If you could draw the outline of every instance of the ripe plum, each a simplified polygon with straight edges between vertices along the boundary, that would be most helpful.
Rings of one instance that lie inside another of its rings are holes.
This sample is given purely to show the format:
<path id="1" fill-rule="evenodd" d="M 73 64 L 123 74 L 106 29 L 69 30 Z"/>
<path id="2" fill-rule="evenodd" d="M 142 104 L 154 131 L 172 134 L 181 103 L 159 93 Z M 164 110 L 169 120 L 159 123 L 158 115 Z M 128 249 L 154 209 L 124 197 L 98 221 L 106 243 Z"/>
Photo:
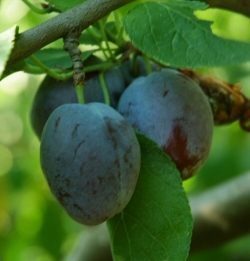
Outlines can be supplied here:
<path id="1" fill-rule="evenodd" d="M 118 106 L 118 110 L 131 124 L 137 130 L 145 134 L 157 143 L 172 159 L 175 163 L 181 174 L 183 179 L 187 179 L 201 169 L 207 158 L 210 150 L 213 133 L 213 115 L 207 98 L 196 83 L 185 75 L 173 69 L 162 69 L 161 71 L 155 72 L 145 77 L 140 77 L 133 81 L 121 96 Z"/>
<path id="2" fill-rule="evenodd" d="M 140 147 L 132 127 L 119 113 L 109 106 L 101 103 L 90 103 L 85 105 L 77 104 L 66 104 L 59 107 L 51 114 L 44 128 L 41 140 L 40 155 L 41 166 L 52 192 L 71 217 L 81 223 L 88 225 L 97 225 L 112 217 L 123 210 L 129 201 L 134 191 L 139 173 L 140 169 Z"/>

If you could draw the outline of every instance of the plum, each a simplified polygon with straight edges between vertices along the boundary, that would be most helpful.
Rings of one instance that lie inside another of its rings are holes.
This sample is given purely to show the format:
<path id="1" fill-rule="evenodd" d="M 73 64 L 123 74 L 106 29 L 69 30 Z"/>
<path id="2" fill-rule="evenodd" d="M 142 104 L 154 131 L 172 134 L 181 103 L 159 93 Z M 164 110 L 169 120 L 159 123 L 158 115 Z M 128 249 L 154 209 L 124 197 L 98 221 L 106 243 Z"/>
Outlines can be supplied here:
<path id="1" fill-rule="evenodd" d="M 41 138 L 40 157 L 41 167 L 47 179 L 50 189 L 57 199 L 72 218 L 81 223 L 88 225 L 97 225 L 112 217 L 123 210 L 129 201 L 134 191 L 139 173 L 140 169 L 140 149 L 139 144 L 133 129 L 129 123 L 115 110 L 111 107 L 101 103 L 90 103 L 85 105 L 77 104 L 66 104 L 59 107 L 53 111 L 45 125 Z"/>
<path id="2" fill-rule="evenodd" d="M 59 106 L 64 104 L 77 103 L 77 98 L 76 93 L 74 88 L 73 79 L 70 79 L 66 81 L 58 81 L 50 76 L 46 76 L 39 87 L 35 95 L 32 105 L 30 119 L 31 117 L 31 124 L 38 138 L 40 138 L 42 133 L 43 128 L 50 114 Z M 118 101 L 121 95 L 125 88 L 125 84 L 122 75 L 120 71 L 116 66 L 112 68 L 107 70 L 104 74 L 110 98 L 110 105 L 113 107 L 117 107 Z M 95 76 L 87 80 L 85 86 L 84 93 L 85 101 L 86 103 L 95 102 L 105 102 L 103 93 L 99 79 L 97 73 Z"/>
<path id="3" fill-rule="evenodd" d="M 211 145 L 213 133 L 213 115 L 207 98 L 196 83 L 185 75 L 173 69 L 162 69 L 161 71 L 155 72 L 145 77 L 140 77 L 133 81 L 131 85 L 125 90 L 120 99 L 118 106 L 118 110 L 131 124 L 138 131 L 146 135 L 153 140 L 172 158 L 180 172 L 183 180 L 187 179 L 198 171 L 204 164 L 208 156 Z"/>

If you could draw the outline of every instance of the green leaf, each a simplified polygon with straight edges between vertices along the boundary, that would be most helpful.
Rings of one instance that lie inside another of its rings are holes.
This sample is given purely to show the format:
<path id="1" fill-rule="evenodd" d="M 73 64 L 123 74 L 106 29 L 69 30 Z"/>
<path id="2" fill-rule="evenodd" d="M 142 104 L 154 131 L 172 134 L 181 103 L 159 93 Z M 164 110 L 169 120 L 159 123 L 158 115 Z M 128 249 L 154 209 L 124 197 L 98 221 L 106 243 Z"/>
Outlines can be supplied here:
<path id="1" fill-rule="evenodd" d="M 138 5 L 131 10 L 125 17 L 123 21 L 126 31 L 132 42 L 136 47 L 149 56 L 166 65 L 170 65 L 176 67 L 188 68 L 207 67 L 220 66 L 236 64 L 246 62 L 250 60 L 250 44 L 232 40 L 221 38 L 213 34 L 211 30 L 211 22 L 200 20 L 194 16 L 193 11 L 200 9 L 205 9 L 207 5 L 200 2 L 169 2 L 167 3 L 147 2 Z"/>
<path id="2" fill-rule="evenodd" d="M 65 11 L 85 1 L 86 0 L 72 0 L 68 1 L 56 0 L 49 0 L 48 2 L 53 5 L 57 8 L 63 11 Z"/>
<path id="3" fill-rule="evenodd" d="M 192 228 L 192 218 L 187 198 L 182 186 L 180 175 L 175 166 L 167 155 L 151 140 L 140 134 L 137 135 L 141 148 L 142 159 L 141 170 L 136 188 L 131 200 L 124 210 L 119 214 L 106 222 L 109 230 L 114 261 L 157 261 L 161 260 L 182 261 L 186 260 L 188 254 Z"/>
<path id="4" fill-rule="evenodd" d="M 17 34 L 18 27 L 16 25 L 8 30 L 0 34 L 0 79 L 5 69 L 5 66 L 7 62 L 12 50 L 14 46 L 14 43 L 15 37 Z"/>
<path id="5" fill-rule="evenodd" d="M 48 49 L 43 49 L 35 53 L 34 56 L 49 68 L 67 69 L 72 67 L 72 62 L 70 57 L 68 53 L 62 49 L 50 48 L 46 48 Z M 87 59 L 91 54 L 93 54 L 95 50 L 90 50 L 82 53 L 82 57 L 83 61 Z M 34 63 L 28 59 L 25 61 L 29 64 L 34 65 Z"/>
<path id="6" fill-rule="evenodd" d="M 102 36 L 99 30 L 92 26 L 90 26 L 90 27 L 83 31 L 79 39 L 80 43 L 83 44 L 93 45 L 97 45 L 103 40 L 102 37 Z"/>

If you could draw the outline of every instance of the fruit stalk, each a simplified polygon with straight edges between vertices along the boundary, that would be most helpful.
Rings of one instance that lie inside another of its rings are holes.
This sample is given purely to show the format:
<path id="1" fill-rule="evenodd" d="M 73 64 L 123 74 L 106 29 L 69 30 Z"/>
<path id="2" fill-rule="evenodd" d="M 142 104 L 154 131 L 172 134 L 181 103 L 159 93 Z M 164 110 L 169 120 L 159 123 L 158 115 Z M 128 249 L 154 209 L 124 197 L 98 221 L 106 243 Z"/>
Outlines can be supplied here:
<path id="1" fill-rule="evenodd" d="M 81 57 L 81 50 L 77 47 L 79 46 L 79 42 L 78 38 L 80 37 L 81 33 L 80 29 L 79 28 L 75 28 L 75 29 L 71 31 L 63 38 L 64 42 L 64 48 L 69 54 L 71 58 L 73 67 L 73 72 L 74 70 L 73 77 L 74 83 L 79 103 L 83 104 L 84 102 L 83 90 L 84 86 L 85 74 L 83 70 L 84 67 L 82 58 Z"/>

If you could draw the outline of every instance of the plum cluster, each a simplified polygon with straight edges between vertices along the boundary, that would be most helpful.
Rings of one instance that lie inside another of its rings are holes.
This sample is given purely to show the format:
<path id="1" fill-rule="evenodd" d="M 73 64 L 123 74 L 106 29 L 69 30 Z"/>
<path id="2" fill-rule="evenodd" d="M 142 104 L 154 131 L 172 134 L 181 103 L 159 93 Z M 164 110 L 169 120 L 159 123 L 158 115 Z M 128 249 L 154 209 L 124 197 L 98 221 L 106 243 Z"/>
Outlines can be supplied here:
<path id="1" fill-rule="evenodd" d="M 40 158 L 41 166 L 53 194 L 70 216 L 79 222 L 88 225 L 97 225 L 112 217 L 123 210 L 130 200 L 134 192 L 140 170 L 141 160 L 140 147 L 135 134 L 135 130 L 144 134 L 153 140 L 172 158 L 180 172 L 183 180 L 189 178 L 203 166 L 209 154 L 213 132 L 213 115 L 207 98 L 195 82 L 179 71 L 165 68 L 161 69 L 155 64 L 151 64 L 153 72 L 147 76 L 146 66 L 139 56 L 136 62 L 136 75 L 130 59 L 119 67 L 111 68 L 105 72 L 104 76 L 110 98 L 110 106 L 106 105 L 103 92 L 97 74 L 87 79 L 84 90 L 85 104 L 78 104 L 72 80 L 64 82 L 59 82 L 48 76 L 44 79 L 35 96 L 31 111 L 31 123 L 35 132 L 41 141 L 40 152 Z"/>

